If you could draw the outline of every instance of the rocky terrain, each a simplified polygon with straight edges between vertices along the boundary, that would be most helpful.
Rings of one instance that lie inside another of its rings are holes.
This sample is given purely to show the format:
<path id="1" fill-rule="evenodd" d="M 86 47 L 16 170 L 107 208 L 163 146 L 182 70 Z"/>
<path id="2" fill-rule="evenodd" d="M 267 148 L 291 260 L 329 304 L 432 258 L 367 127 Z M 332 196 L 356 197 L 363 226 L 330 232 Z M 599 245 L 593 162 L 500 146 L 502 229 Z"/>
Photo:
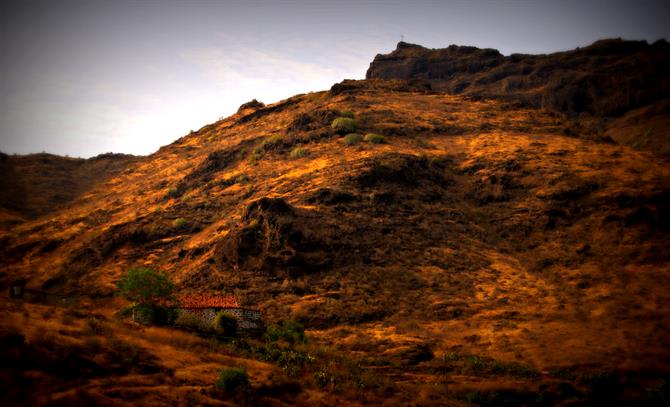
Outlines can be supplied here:
<path id="1" fill-rule="evenodd" d="M 573 50 L 542 55 L 514 54 L 505 57 L 496 50 L 453 45 L 443 49 L 430 49 L 417 45 L 400 42 L 394 52 L 387 55 L 377 55 L 367 71 L 366 78 L 420 80 L 434 90 L 455 94 L 506 100 L 528 106 L 565 113 L 584 121 L 583 114 L 588 114 L 590 123 L 620 143 L 669 154 L 667 123 L 669 115 L 667 98 L 670 93 L 670 44 L 663 39 L 650 44 L 644 41 L 628 41 L 617 39 L 596 41 L 591 45 Z M 625 114 L 624 118 L 614 122 L 605 120 Z M 623 127 L 627 127 L 625 132 L 618 131 Z"/>
<path id="2" fill-rule="evenodd" d="M 455 47 L 434 51 L 402 43 L 390 56 L 376 56 L 365 81 L 344 81 L 325 91 L 300 95 L 266 106 L 257 102 L 246 104 L 234 115 L 203 127 L 146 157 L 131 160 L 60 209 L 5 229 L 0 235 L 1 281 L 27 280 L 28 287 L 51 292 L 79 305 L 25 304 L 3 300 L 2 341 L 11 364 L 0 368 L 17 401 L 75 400 L 101 404 L 131 404 L 135 402 L 227 404 L 208 392 L 220 366 L 246 365 L 258 402 L 274 405 L 297 404 L 537 405 L 660 404 L 668 398 L 670 317 L 670 166 L 662 148 L 666 126 L 667 66 L 643 62 L 634 72 L 602 66 L 632 66 L 640 53 L 667 62 L 667 43 L 643 44 L 607 40 L 576 51 L 546 56 L 501 56 L 497 51 Z M 135 264 L 166 271 L 182 290 L 234 293 L 248 306 L 258 307 L 268 322 L 290 319 L 304 323 L 319 370 L 296 372 L 256 360 L 247 349 L 213 343 L 165 328 L 131 329 L 118 320 L 114 284 L 122 273 Z M 560 94 L 576 76 L 611 96 L 611 103 L 593 97 L 582 102 Z M 635 82 L 639 72 L 649 72 L 649 82 L 622 104 L 596 71 L 617 83 Z M 641 141 L 620 123 L 640 124 L 652 117 L 656 134 Z M 54 365 L 21 358 L 27 353 L 64 355 L 64 351 L 81 356 L 57 359 Z M 356 362 L 347 384 L 331 374 L 344 359 Z M 521 95 L 493 92 L 514 79 L 527 78 Z M 132 347 L 134 359 L 111 370 L 104 366 Z M 355 129 L 332 128 L 336 119 L 354 117 Z M 56 378 L 57 365 L 65 360 L 72 378 Z M 112 340 L 102 353 L 91 342 Z M 540 89 L 534 76 L 544 72 L 546 88 Z M 29 396 L 20 385 L 41 390 Z M 551 91 L 551 82 L 569 81 Z M 549 64 L 552 58 L 567 71 Z M 617 72 L 631 73 L 624 81 Z M 65 340 L 70 348 L 54 345 Z"/>

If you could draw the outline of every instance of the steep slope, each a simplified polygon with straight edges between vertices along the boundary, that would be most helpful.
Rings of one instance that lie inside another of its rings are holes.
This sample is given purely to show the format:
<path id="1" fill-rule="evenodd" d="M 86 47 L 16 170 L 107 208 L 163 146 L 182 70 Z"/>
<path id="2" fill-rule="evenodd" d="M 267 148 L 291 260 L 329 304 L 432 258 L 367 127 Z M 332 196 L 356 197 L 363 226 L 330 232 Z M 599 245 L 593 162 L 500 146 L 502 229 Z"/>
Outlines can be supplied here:
<path id="1" fill-rule="evenodd" d="M 474 97 L 494 98 L 564 113 L 576 118 L 582 123 L 622 144 L 664 155 L 668 155 L 668 140 L 667 127 L 663 126 L 670 118 L 665 100 L 670 92 L 670 44 L 663 39 L 649 45 L 644 41 L 626 41 L 619 39 L 609 39 L 596 42 L 586 47 L 568 51 L 542 55 L 513 54 L 505 57 L 496 50 L 452 45 L 443 49 L 428 49 L 418 45 L 401 42 L 394 51 L 386 55 L 377 55 L 367 71 L 366 78 L 419 80 L 435 90 Z M 633 124 L 628 119 L 612 120 L 627 113 L 635 118 Z"/>
<path id="2" fill-rule="evenodd" d="M 62 157 L 44 153 L 21 156 L 15 155 L 7 155 L 0 153 L 0 212 L 0 224 L 9 224 L 22 221 L 24 219 L 33 219 L 53 211 L 69 203 L 90 189 L 94 184 L 119 173 L 133 163 L 138 161 L 139 157 L 121 154 L 104 154 L 88 159 Z"/>
<path id="3" fill-rule="evenodd" d="M 647 400 L 649 387 L 664 392 L 662 382 L 670 373 L 670 252 L 670 165 L 660 157 L 602 140 L 589 128 L 558 113 L 527 108 L 502 101 L 484 100 L 429 91 L 419 82 L 371 80 L 342 82 L 328 91 L 299 95 L 269 106 L 253 104 L 234 115 L 182 138 L 90 190 L 65 209 L 44 218 L 22 224 L 0 235 L 3 283 L 26 278 L 29 286 L 63 294 L 108 298 L 119 275 L 131 265 L 146 265 L 167 271 L 182 288 L 235 293 L 248 305 L 259 306 L 268 321 L 291 318 L 304 322 L 316 341 L 365 359 L 368 366 L 412 395 L 420 391 L 425 404 L 451 402 L 458 395 L 474 394 L 482 402 L 508 391 L 521 400 L 543 396 L 547 400 Z M 354 114 L 359 132 L 385 135 L 387 143 L 360 142 L 351 146 L 329 126 L 335 118 Z"/>

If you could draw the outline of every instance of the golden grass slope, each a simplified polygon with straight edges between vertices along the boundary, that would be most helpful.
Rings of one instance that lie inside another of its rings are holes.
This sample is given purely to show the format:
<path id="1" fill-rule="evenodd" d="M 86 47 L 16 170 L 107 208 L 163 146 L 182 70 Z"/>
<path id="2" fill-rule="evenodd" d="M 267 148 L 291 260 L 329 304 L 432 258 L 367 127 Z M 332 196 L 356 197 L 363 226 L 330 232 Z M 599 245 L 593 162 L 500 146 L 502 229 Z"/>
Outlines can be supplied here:
<path id="1" fill-rule="evenodd" d="M 557 400 L 644 399 L 670 373 L 670 312 L 669 165 L 658 156 L 611 143 L 584 124 L 556 114 L 498 102 L 427 92 L 399 82 L 369 81 L 344 83 L 330 91 L 299 95 L 270 106 L 250 109 L 210 125 L 163 148 L 82 196 L 71 207 L 44 218 L 17 226 L 1 235 L 4 282 L 27 277 L 29 286 L 78 295 L 111 296 L 118 275 L 134 264 L 166 270 L 182 288 L 235 293 L 248 305 L 258 306 L 269 321 L 291 318 L 304 322 L 317 342 L 360 357 L 380 375 L 392 379 L 403 394 L 420 393 L 426 404 L 470 400 L 485 404 L 494 390 L 514 389 L 522 399 L 549 387 Z M 353 111 L 360 134 L 375 133 L 386 136 L 386 144 L 361 142 L 350 145 L 329 126 L 333 119 Z M 593 377 L 602 379 L 617 391 L 604 396 L 593 389 Z M 565 381 L 575 394 L 557 391 Z M 306 153 L 291 154 L 299 146 Z"/>

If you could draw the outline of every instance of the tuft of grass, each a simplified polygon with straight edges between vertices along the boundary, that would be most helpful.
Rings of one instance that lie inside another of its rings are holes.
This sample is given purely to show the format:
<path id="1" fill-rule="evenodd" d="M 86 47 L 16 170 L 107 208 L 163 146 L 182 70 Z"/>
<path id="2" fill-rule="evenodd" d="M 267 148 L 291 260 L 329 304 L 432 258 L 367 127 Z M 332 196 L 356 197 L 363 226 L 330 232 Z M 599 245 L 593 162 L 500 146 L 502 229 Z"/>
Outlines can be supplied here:
<path id="1" fill-rule="evenodd" d="M 182 229 L 186 227 L 188 223 L 188 221 L 184 218 L 178 218 L 174 220 L 172 224 L 174 228 L 178 229 Z"/>
<path id="2" fill-rule="evenodd" d="M 353 118 L 345 117 L 338 117 L 332 122 L 331 127 L 334 130 L 339 134 L 345 134 L 354 132 L 356 129 L 356 122 Z"/>
<path id="3" fill-rule="evenodd" d="M 266 139 L 261 143 L 261 147 L 264 151 L 268 151 L 273 149 L 285 143 L 285 137 L 281 134 L 277 134 L 271 136 Z"/>
<path id="4" fill-rule="evenodd" d="M 289 153 L 290 158 L 295 159 L 304 157 L 308 155 L 308 151 L 304 148 L 302 147 L 296 147 Z"/>
<path id="5" fill-rule="evenodd" d="M 344 118 L 349 118 L 354 119 L 355 116 L 354 115 L 353 111 L 349 110 L 344 110 L 339 113 L 340 116 Z"/>
<path id="6" fill-rule="evenodd" d="M 179 192 L 177 188 L 176 187 L 172 187 L 168 189 L 167 194 L 166 194 L 168 198 L 175 198 L 179 196 Z"/>
<path id="7" fill-rule="evenodd" d="M 262 159 L 264 153 L 261 147 L 260 146 L 255 148 L 254 148 L 249 157 L 249 162 L 253 164 Z"/>
<path id="8" fill-rule="evenodd" d="M 448 371 L 459 371 L 463 374 L 468 374 L 478 376 L 483 376 L 500 375 L 512 377 L 518 377 L 534 379 L 539 376 L 539 371 L 531 366 L 512 362 L 503 362 L 489 357 L 476 355 L 468 355 L 457 352 L 450 352 L 443 355 L 442 359 Z"/>
<path id="9" fill-rule="evenodd" d="M 437 147 L 433 144 L 428 142 L 423 139 L 417 138 L 415 141 L 415 145 L 420 148 L 423 149 L 434 149 Z"/>
<path id="10" fill-rule="evenodd" d="M 385 136 L 373 133 L 369 133 L 365 135 L 364 140 L 371 143 L 376 144 L 385 144 L 389 142 Z"/>
<path id="11" fill-rule="evenodd" d="M 238 184 L 242 184 L 250 182 L 249 181 L 249 177 L 245 174 L 239 174 L 241 175 L 237 175 L 234 179 L 234 183 Z"/>
<path id="12" fill-rule="evenodd" d="M 250 389 L 250 385 L 248 375 L 244 367 L 238 367 L 236 368 L 232 367 L 230 368 L 225 368 L 220 371 L 219 376 L 215 384 L 215 388 L 224 392 L 225 393 L 247 393 Z"/>
<path id="13" fill-rule="evenodd" d="M 308 340 L 305 334 L 304 326 L 298 322 L 290 320 L 286 320 L 278 324 L 274 324 L 267 327 L 265 335 L 266 339 L 271 342 L 275 342 L 281 339 L 293 344 L 298 343 L 304 343 Z"/>
<path id="14" fill-rule="evenodd" d="M 350 146 L 358 143 L 363 140 L 363 136 L 359 134 L 355 133 L 350 133 L 345 136 L 344 140 L 345 144 Z"/>

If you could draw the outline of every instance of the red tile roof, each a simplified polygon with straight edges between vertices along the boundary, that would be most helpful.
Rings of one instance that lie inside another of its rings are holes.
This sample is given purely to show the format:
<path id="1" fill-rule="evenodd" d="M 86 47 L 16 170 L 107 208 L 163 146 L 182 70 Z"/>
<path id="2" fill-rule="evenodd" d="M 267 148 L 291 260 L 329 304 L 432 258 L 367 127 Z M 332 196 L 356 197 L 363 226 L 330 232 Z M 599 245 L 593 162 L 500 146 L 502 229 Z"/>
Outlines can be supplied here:
<path id="1" fill-rule="evenodd" d="M 235 296 L 214 296 L 202 294 L 181 294 L 176 297 L 179 303 L 179 307 L 184 308 L 241 308 Z"/>

